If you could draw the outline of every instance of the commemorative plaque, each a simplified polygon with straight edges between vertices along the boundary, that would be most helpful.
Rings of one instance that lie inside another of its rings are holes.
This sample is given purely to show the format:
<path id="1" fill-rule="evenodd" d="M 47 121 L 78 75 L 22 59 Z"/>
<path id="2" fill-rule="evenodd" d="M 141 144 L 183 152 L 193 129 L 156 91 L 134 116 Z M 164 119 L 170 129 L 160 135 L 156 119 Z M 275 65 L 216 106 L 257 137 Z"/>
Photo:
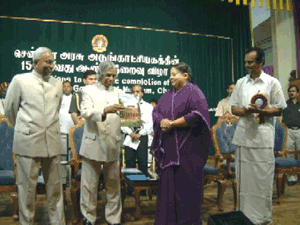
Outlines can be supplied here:
<path id="1" fill-rule="evenodd" d="M 121 103 L 124 108 L 124 111 L 120 112 L 121 124 L 121 126 L 137 128 L 143 127 L 142 126 L 140 107 L 140 98 L 131 94 L 123 94 L 119 97 L 120 105 Z"/>
<path id="2" fill-rule="evenodd" d="M 262 109 L 266 108 L 268 104 L 268 98 L 265 94 L 261 93 L 258 93 L 256 94 L 252 97 L 250 102 L 252 103 L 250 104 L 254 104 L 258 107 L 256 108 Z M 264 116 L 263 115 L 259 115 L 257 118 L 258 122 L 259 123 L 261 124 L 265 122 L 264 120 Z"/>

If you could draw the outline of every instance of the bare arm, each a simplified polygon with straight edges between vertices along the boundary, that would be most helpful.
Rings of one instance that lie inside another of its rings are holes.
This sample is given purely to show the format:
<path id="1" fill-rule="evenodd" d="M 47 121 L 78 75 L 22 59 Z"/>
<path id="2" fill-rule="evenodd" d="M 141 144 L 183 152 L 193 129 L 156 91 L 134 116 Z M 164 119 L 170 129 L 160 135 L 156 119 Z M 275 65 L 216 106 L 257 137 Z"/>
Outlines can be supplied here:
<path id="1" fill-rule="evenodd" d="M 80 120 L 78 114 L 76 112 L 72 112 L 74 113 L 71 113 L 71 117 L 75 125 L 79 123 Z"/>
<path id="2" fill-rule="evenodd" d="M 240 117 L 247 115 L 246 112 L 246 108 L 245 107 L 243 108 L 238 108 L 234 106 L 232 106 L 232 114 Z"/>
<path id="3" fill-rule="evenodd" d="M 271 108 L 267 107 L 263 109 L 261 109 L 257 108 L 255 104 L 250 104 L 248 108 L 244 107 L 245 108 L 238 108 L 234 106 L 232 106 L 232 113 L 237 116 L 244 116 L 249 115 L 254 113 L 258 113 L 263 116 L 280 116 L 282 113 L 282 109 L 278 108 Z"/>
<path id="4" fill-rule="evenodd" d="M 250 104 L 249 107 L 249 111 L 253 112 L 254 113 L 258 113 L 263 116 L 281 116 L 282 112 L 282 109 L 280 108 L 271 108 L 267 107 L 263 109 L 259 109 L 255 104 Z"/>
<path id="5" fill-rule="evenodd" d="M 173 129 L 175 128 L 186 127 L 190 125 L 186 122 L 186 121 L 184 117 L 181 117 L 177 119 L 172 121 L 172 120 L 167 119 L 165 118 L 161 121 L 160 125 L 163 132 L 168 132 Z"/>
<path id="6" fill-rule="evenodd" d="M 181 117 L 177 119 L 173 121 L 172 120 L 170 124 L 172 128 L 186 127 L 190 125 L 186 122 L 186 121 L 184 117 Z"/>

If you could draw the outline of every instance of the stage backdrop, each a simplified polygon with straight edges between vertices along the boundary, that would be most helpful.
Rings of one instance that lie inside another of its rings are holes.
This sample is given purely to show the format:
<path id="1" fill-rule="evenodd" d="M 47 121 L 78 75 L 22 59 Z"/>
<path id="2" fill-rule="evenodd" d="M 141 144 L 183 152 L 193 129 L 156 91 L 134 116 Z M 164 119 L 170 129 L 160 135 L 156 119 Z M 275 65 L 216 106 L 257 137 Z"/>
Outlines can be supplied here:
<path id="1" fill-rule="evenodd" d="M 15 74 L 26 72 L 32 70 L 32 51 L 40 46 L 47 46 L 55 52 L 56 64 L 53 75 L 62 80 L 71 80 L 75 92 L 82 84 L 81 79 L 84 71 L 88 69 L 95 69 L 100 62 L 107 59 L 116 63 L 119 68 L 119 78 L 115 85 L 128 92 L 134 83 L 142 84 L 146 91 L 145 100 L 157 99 L 170 87 L 169 78 L 171 65 L 180 61 L 188 63 L 192 69 L 196 84 L 200 87 L 206 96 L 209 104 L 212 126 L 216 121 L 214 110 L 219 100 L 226 97 L 226 85 L 245 75 L 243 60 L 245 49 L 251 46 L 251 38 L 248 7 L 241 6 L 219 1 L 202 1 L 198 3 L 191 1 L 182 3 L 169 0 L 113 1 L 99 3 L 91 0 L 81 1 L 62 1 L 54 0 L 45 2 L 33 1 L 21 3 L 15 0 L 8 1 L 4 0 L 0 8 L 0 24 L 1 52 L 0 61 L 1 71 L 0 82 L 6 81 L 10 82 Z"/>

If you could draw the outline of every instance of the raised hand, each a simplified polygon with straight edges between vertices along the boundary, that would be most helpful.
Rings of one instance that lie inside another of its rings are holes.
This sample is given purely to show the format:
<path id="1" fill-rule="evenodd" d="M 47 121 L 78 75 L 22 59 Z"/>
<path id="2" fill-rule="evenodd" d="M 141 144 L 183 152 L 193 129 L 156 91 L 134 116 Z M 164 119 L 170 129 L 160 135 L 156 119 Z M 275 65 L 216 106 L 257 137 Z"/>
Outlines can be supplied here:
<path id="1" fill-rule="evenodd" d="M 104 112 L 105 114 L 110 113 L 116 113 L 124 111 L 124 107 L 120 104 L 116 104 L 108 106 L 104 109 Z"/>

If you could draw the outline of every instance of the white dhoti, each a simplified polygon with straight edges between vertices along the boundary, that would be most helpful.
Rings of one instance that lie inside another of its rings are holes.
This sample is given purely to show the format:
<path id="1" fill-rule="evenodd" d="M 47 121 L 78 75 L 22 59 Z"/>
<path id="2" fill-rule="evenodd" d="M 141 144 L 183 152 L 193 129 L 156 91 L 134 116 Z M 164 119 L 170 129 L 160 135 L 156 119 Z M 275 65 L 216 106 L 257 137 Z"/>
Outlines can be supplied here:
<path id="1" fill-rule="evenodd" d="M 104 175 L 106 190 L 106 195 L 105 216 L 107 221 L 111 224 L 117 224 L 121 222 L 121 215 L 122 209 L 121 198 L 120 175 L 120 165 L 118 160 L 111 162 L 101 162 L 83 158 L 82 163 L 81 188 L 81 197 L 80 201 L 81 211 L 84 217 L 88 219 L 92 224 L 95 224 L 97 217 L 97 197 L 100 172 L 101 165 L 103 164 L 104 171 Z"/>
<path id="2" fill-rule="evenodd" d="M 238 199 L 237 210 L 241 211 L 255 224 L 267 223 L 272 221 L 272 205 L 273 183 L 274 176 L 275 162 L 274 153 L 272 148 L 255 148 L 243 147 L 239 146 L 235 154 L 236 159 L 236 177 L 238 185 L 237 186 L 237 195 Z"/>

